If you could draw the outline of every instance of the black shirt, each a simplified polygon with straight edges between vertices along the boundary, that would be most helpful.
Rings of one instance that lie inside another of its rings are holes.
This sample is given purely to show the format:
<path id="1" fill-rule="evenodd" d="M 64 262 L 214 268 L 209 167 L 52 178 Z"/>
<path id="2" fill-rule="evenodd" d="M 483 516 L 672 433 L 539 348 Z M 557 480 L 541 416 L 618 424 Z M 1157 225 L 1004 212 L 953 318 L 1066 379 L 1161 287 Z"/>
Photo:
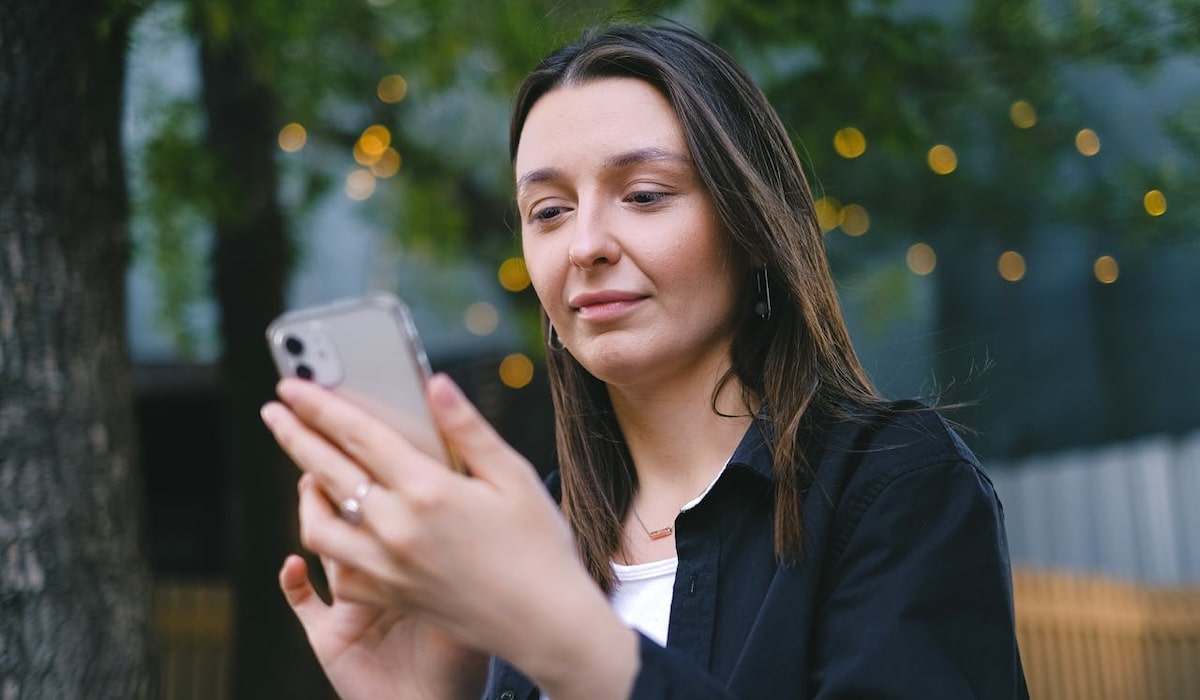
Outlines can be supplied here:
<path id="1" fill-rule="evenodd" d="M 908 404 L 857 418 L 814 420 L 804 436 L 805 453 L 817 476 L 808 482 L 803 508 L 805 551 L 797 563 L 781 567 L 773 550 L 773 476 L 764 420 L 751 426 L 711 491 L 694 507 L 677 516 L 675 533 L 678 562 L 666 649 L 643 636 L 633 699 L 921 698 L 1028 698 L 1016 641 L 1010 569 L 1001 504 L 973 454 L 939 415 Z M 537 688 L 508 663 L 495 659 L 485 698 L 499 700 L 537 700 Z"/>

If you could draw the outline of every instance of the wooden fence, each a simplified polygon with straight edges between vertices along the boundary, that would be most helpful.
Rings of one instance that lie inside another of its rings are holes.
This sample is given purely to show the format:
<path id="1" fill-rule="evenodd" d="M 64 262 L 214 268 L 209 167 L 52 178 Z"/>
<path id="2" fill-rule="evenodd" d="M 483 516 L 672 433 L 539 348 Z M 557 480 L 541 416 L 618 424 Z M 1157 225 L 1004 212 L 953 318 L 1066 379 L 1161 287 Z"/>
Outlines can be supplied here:
<path id="1" fill-rule="evenodd" d="M 1170 588 L 1124 582 L 1096 576 L 1017 570 L 1013 577 L 1019 641 L 1027 678 L 1033 700 L 1195 700 L 1200 698 L 1200 586 Z M 164 700 L 224 700 L 229 697 L 232 609 L 230 591 L 221 583 L 162 582 L 156 596 L 156 625 L 163 643 L 161 657 Z"/>

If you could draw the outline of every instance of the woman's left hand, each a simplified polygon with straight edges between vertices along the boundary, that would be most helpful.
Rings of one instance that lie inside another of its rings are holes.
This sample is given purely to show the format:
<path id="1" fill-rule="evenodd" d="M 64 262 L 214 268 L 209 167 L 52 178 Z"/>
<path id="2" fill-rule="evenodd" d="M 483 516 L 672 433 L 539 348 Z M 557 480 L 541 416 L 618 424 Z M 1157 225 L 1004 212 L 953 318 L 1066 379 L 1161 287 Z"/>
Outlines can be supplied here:
<path id="1" fill-rule="evenodd" d="M 282 447 L 335 503 L 361 493 L 359 522 L 351 528 L 330 509 L 315 509 L 301 524 L 301 538 L 307 548 L 359 574 L 339 580 L 341 599 L 398 610 L 424 619 L 467 645 L 506 657 L 549 690 L 563 679 L 588 680 L 587 666 L 612 655 L 623 638 L 628 654 L 618 654 L 630 684 L 636 667 L 636 637 L 620 622 L 579 561 L 568 527 L 531 465 L 500 438 L 448 378 L 439 374 L 428 381 L 428 397 L 434 417 L 452 450 L 464 461 L 471 475 L 462 475 L 421 451 L 393 429 L 347 401 L 309 382 L 291 379 L 281 381 L 277 390 L 284 405 L 269 403 L 263 415 Z M 597 674 L 612 673 L 614 668 L 596 669 Z"/>

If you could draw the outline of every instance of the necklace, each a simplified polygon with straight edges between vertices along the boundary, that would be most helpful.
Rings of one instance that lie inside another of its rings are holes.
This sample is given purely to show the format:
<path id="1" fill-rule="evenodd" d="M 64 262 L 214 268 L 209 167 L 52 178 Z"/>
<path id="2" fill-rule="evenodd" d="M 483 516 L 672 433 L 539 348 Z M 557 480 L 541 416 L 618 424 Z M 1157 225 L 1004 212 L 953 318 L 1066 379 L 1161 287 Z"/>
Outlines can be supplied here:
<path id="1" fill-rule="evenodd" d="M 640 517 L 636 507 L 631 504 L 631 508 L 636 519 L 647 536 L 654 541 L 668 537 L 673 534 L 673 525 L 650 531 Z"/>

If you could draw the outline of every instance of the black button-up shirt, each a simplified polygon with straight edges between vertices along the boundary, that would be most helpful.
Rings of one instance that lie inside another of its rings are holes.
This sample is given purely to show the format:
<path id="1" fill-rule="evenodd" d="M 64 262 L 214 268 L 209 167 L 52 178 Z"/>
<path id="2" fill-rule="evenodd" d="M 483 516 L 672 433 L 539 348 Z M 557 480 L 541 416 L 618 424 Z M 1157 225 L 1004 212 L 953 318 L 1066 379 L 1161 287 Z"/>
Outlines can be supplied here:
<path id="1" fill-rule="evenodd" d="M 770 426 L 760 420 L 750 428 L 714 486 L 698 505 L 678 515 L 675 532 L 678 564 L 665 649 L 643 635 L 633 700 L 900 698 L 923 699 L 1028 698 L 1016 642 L 1010 570 L 1001 504 L 973 454 L 938 415 L 909 406 L 858 418 L 814 421 L 805 438 L 805 454 L 816 471 L 804 501 L 804 554 L 796 564 L 781 567 L 773 551 L 773 484 L 771 455 L 763 434 Z M 509 663 L 496 659 L 485 698 L 537 699 L 537 689 Z"/>

